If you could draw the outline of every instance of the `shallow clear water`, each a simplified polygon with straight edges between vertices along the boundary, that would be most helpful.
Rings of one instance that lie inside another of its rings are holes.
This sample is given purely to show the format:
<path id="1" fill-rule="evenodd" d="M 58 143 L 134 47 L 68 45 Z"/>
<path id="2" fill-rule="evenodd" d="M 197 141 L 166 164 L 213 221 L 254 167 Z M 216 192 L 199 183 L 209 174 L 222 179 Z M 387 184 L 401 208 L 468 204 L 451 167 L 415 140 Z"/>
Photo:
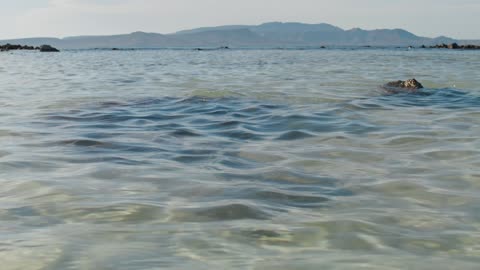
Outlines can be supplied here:
<path id="1" fill-rule="evenodd" d="M 164 50 L 126 51 L 67 51 L 56 54 L 22 52 L 0 53 L 0 260 L 3 269 L 476 269 L 480 262 L 480 52 L 429 50 L 410 51 L 377 49 L 353 50 L 327 50 L 236 50 L 207 52 Z M 378 86 L 388 81 L 413 77 L 419 80 L 428 88 L 417 94 L 384 95 Z"/>

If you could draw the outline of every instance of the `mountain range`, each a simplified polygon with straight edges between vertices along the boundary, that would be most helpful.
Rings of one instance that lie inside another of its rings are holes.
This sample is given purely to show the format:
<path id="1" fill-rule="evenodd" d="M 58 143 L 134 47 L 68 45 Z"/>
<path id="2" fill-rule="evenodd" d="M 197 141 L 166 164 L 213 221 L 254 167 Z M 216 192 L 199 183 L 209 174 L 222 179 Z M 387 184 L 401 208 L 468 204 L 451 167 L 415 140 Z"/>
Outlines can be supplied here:
<path id="1" fill-rule="evenodd" d="M 325 23 L 315 24 L 270 22 L 259 25 L 233 25 L 213 27 L 205 27 L 181 31 L 170 34 L 165 34 L 138 32 L 128 34 L 104 36 L 80 36 L 61 38 L 28 38 L 22 39 L 0 40 L 0 44 L 8 43 L 35 46 L 46 44 L 63 49 L 121 48 L 204 48 L 228 46 L 234 48 L 281 48 L 313 46 L 408 46 L 433 45 L 443 43 L 451 43 L 455 42 L 460 44 L 471 43 L 480 44 L 480 41 L 464 41 L 442 36 L 435 38 L 421 37 L 402 29 L 388 29 L 366 30 L 358 28 L 347 30 Z"/>

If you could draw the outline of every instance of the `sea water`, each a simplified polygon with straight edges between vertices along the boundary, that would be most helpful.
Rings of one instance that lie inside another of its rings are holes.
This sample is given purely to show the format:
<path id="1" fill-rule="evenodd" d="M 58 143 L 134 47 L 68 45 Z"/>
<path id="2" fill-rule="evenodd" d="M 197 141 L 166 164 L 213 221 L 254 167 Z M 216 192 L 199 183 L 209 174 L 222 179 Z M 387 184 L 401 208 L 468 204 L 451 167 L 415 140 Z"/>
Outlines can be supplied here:
<path id="1" fill-rule="evenodd" d="M 338 269 L 479 269 L 480 259 L 480 53 L 472 51 L 337 48 L 320 50 L 222 50 L 216 51 L 160 50 L 108 51 L 103 50 L 65 51 L 60 53 L 0 52 L 0 269 Z M 415 77 L 427 88 L 416 93 L 386 95 L 379 86 L 389 81 Z"/>

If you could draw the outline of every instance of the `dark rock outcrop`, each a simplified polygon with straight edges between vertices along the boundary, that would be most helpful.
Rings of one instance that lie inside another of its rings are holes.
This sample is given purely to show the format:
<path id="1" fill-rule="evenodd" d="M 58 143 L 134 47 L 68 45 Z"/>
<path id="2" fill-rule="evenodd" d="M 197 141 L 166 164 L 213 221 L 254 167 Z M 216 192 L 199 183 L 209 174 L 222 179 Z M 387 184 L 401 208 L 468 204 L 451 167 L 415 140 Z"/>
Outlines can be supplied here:
<path id="1" fill-rule="evenodd" d="M 468 49 L 466 50 L 470 49 L 474 49 L 478 50 L 480 49 L 480 45 L 464 45 L 463 44 L 462 49 Z"/>
<path id="2" fill-rule="evenodd" d="M 42 52 L 59 52 L 59 50 L 50 46 L 51 45 L 43 45 L 39 47 L 30 46 L 26 45 L 15 45 L 7 43 L 8 44 L 2 45 L 0 45 L 0 51 L 22 50 L 38 50 Z"/>
<path id="3" fill-rule="evenodd" d="M 456 43 L 451 43 L 453 44 L 449 44 L 448 47 L 447 45 L 448 49 L 458 49 L 459 47 L 460 46 Z"/>
<path id="4" fill-rule="evenodd" d="M 466 45 L 458 45 L 457 43 L 447 44 L 442 43 L 444 44 L 439 44 L 432 46 L 429 47 L 432 48 L 438 49 L 442 49 L 465 50 L 480 50 L 480 45 L 470 45 L 472 44 Z"/>
<path id="5" fill-rule="evenodd" d="M 400 81 L 402 80 L 389 82 L 388 83 L 382 86 L 382 89 L 386 91 L 388 93 L 392 94 L 404 92 L 415 92 L 420 89 L 424 88 L 422 84 L 415 79 L 413 79 L 415 78 L 404 81 Z"/>
<path id="6" fill-rule="evenodd" d="M 195 51 L 211 51 L 224 50 L 228 50 L 231 48 L 228 46 L 220 46 L 222 47 L 212 48 L 194 48 Z"/>
<path id="7" fill-rule="evenodd" d="M 8 44 L 8 43 L 4 45 L 0 45 L 0 51 L 20 50 L 35 50 L 36 48 L 32 46 L 26 46 L 28 45 L 21 46 L 23 45 L 18 45 Z"/>
<path id="8" fill-rule="evenodd" d="M 40 52 L 59 52 L 59 50 L 49 45 L 44 45 L 40 46 Z"/>

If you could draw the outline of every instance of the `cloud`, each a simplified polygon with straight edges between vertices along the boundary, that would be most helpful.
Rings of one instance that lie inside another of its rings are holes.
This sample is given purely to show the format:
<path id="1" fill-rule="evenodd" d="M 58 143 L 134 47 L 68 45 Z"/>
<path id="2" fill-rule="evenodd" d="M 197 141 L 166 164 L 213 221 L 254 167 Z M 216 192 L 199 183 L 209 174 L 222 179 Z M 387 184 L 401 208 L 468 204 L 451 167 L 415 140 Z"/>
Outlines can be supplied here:
<path id="1" fill-rule="evenodd" d="M 104 33 L 108 31 L 114 31 L 131 23 L 130 17 L 137 15 L 132 12 L 132 1 L 121 1 L 67 0 L 49 0 L 48 6 L 29 10 L 16 17 L 14 23 L 17 33 L 25 33 L 29 36 L 37 36 L 40 34 L 46 36 L 61 36 L 67 33 L 78 34 L 83 33 L 88 34 L 93 33 Z M 141 13 L 141 8 L 136 10 Z"/>

